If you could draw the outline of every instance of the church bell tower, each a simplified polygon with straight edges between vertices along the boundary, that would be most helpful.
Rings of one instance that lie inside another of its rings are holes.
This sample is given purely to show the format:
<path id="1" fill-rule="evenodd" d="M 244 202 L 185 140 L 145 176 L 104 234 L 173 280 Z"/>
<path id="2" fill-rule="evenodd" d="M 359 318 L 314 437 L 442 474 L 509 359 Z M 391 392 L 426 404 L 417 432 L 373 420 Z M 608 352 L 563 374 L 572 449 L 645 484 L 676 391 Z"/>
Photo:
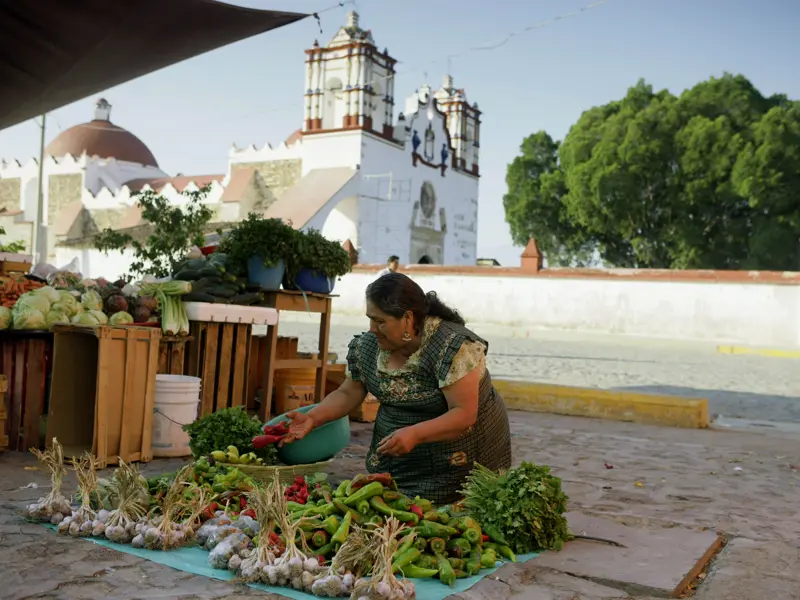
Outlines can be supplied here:
<path id="1" fill-rule="evenodd" d="M 393 140 L 394 82 L 396 60 L 390 57 L 387 50 L 378 51 L 370 30 L 360 28 L 359 15 L 353 11 L 348 14 L 346 25 L 340 28 L 327 46 L 321 48 L 316 40 L 311 49 L 306 50 L 306 71 L 305 116 L 303 130 L 304 135 L 350 130 L 362 130 Z"/>

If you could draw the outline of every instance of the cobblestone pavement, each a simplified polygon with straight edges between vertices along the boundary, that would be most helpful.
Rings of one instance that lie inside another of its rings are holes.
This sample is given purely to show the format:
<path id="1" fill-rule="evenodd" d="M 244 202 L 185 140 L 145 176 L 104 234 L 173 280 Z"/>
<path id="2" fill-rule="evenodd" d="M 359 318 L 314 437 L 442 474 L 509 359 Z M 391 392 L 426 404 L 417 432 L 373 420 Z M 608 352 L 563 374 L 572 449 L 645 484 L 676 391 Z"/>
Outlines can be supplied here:
<path id="1" fill-rule="evenodd" d="M 495 378 L 518 378 L 544 383 L 705 397 L 709 399 L 711 413 L 728 418 L 748 419 L 800 423 L 800 360 L 738 355 L 717 354 L 715 345 L 638 339 L 629 337 L 591 336 L 565 332 L 536 332 L 527 337 L 513 337 L 513 330 L 489 329 L 476 326 L 475 331 L 486 338 L 490 345 L 488 365 Z M 349 340 L 367 327 L 364 319 L 338 319 L 334 317 L 330 347 L 343 362 Z M 308 351 L 316 350 L 318 326 L 309 322 L 284 319 L 279 326 L 279 334 L 299 336 L 301 349 Z"/>
<path id="2" fill-rule="evenodd" d="M 709 572 L 697 593 L 698 600 L 800 599 L 800 521 L 795 517 L 800 488 L 800 438 L 781 437 L 777 432 L 709 431 L 683 430 L 538 414 L 511 412 L 515 463 L 526 459 L 553 465 L 571 499 L 571 509 L 641 527 L 709 527 L 728 534 L 733 538 Z M 79 540 L 59 538 L 41 526 L 24 523 L 19 516 L 19 508 L 43 495 L 48 481 L 44 473 L 24 469 L 36 464 L 31 456 L 7 453 L 0 455 L 0 599 L 96 600 L 173 599 L 218 600 L 243 597 L 269 597 L 259 592 L 186 574 Z M 509 565 L 497 573 L 503 581 L 484 580 L 459 598 L 466 600 L 504 600 L 508 598 L 535 600 L 604 600 L 629 597 L 626 587 L 609 582 L 598 583 L 534 565 L 536 561 L 523 565 Z M 334 475 L 350 476 L 362 470 L 366 447 L 371 433 L 368 425 L 353 425 L 353 444 L 337 459 Z M 173 469 L 178 461 L 157 461 L 146 466 L 145 473 L 159 473 Z M 40 489 L 26 487 L 35 482 Z"/>

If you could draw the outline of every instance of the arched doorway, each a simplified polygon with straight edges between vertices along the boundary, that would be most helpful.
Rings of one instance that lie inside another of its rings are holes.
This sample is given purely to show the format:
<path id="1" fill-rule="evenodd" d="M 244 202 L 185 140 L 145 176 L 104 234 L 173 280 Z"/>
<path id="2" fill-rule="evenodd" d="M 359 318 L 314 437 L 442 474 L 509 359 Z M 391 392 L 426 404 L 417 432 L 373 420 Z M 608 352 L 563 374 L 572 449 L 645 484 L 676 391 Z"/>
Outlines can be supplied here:
<path id="1" fill-rule="evenodd" d="M 433 264 L 433 262 L 429 256 L 428 255 L 424 255 L 419 259 L 418 264 Z"/>

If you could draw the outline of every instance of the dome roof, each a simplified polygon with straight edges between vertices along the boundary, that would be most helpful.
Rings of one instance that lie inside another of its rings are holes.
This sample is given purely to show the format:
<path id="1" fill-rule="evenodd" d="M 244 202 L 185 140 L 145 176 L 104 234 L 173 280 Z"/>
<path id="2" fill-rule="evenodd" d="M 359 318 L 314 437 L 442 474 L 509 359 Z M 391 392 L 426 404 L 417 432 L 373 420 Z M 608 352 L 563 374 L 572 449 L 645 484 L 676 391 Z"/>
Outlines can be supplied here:
<path id="1" fill-rule="evenodd" d="M 158 167 L 158 163 L 152 153 L 140 139 L 128 131 L 111 123 L 109 119 L 111 105 L 101 98 L 97 103 L 95 113 L 95 118 L 89 122 L 71 127 L 58 135 L 45 149 L 45 154 L 56 157 L 61 157 L 69 154 L 76 157 L 81 155 L 85 152 L 88 156 L 97 156 L 101 158 L 110 158 L 149 166 Z"/>

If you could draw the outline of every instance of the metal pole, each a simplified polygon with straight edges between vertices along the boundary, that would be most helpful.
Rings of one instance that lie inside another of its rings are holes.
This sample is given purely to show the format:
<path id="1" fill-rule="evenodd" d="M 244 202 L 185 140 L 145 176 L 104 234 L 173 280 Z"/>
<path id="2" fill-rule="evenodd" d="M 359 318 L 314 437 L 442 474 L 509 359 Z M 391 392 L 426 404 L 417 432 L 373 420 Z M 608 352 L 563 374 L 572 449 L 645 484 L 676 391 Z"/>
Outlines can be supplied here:
<path id="1" fill-rule="evenodd" d="M 38 171 L 37 200 L 37 206 L 35 227 L 33 229 L 33 235 L 31 252 L 35 258 L 35 263 L 44 262 L 47 258 L 47 241 L 42 230 L 44 218 L 44 184 L 43 179 L 44 171 L 43 167 L 44 159 L 46 127 L 46 113 L 41 116 L 40 130 L 41 128 Z M 42 252 L 42 246 L 44 246 L 44 252 Z M 38 261 L 36 256 L 38 252 Z"/>

